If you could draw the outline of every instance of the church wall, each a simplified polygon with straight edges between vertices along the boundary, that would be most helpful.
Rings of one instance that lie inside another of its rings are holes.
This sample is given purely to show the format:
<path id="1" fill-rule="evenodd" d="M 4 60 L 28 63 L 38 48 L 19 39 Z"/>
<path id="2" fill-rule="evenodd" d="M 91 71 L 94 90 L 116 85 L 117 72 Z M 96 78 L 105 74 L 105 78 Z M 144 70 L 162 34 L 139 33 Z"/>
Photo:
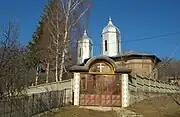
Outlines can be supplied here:
<path id="1" fill-rule="evenodd" d="M 140 59 L 133 59 L 131 60 L 127 60 L 126 62 L 124 61 L 116 61 L 116 63 L 119 68 L 124 67 L 126 67 L 132 69 L 132 73 L 130 74 L 134 75 L 137 74 L 142 76 L 144 77 L 148 77 L 157 79 L 157 73 L 153 73 L 152 71 L 154 63 L 153 63 L 151 59 L 142 59 L 144 60 Z"/>
<path id="2" fill-rule="evenodd" d="M 109 41 L 109 56 L 116 56 L 118 52 L 117 51 L 117 43 L 116 34 L 114 33 L 110 34 L 109 33 L 109 38 L 110 36 Z"/>
<path id="3" fill-rule="evenodd" d="M 105 55 L 110 56 L 114 56 L 118 55 L 118 53 L 120 46 L 119 48 L 120 44 L 118 47 L 118 43 L 119 41 L 117 40 L 120 40 L 116 38 L 118 37 L 118 38 L 120 37 L 116 35 L 118 34 L 114 33 L 107 33 L 103 35 L 102 46 L 103 44 L 102 51 L 103 51 L 102 54 Z M 105 40 L 107 40 L 107 52 L 105 49 L 105 45 L 106 47 L 105 43 Z"/>

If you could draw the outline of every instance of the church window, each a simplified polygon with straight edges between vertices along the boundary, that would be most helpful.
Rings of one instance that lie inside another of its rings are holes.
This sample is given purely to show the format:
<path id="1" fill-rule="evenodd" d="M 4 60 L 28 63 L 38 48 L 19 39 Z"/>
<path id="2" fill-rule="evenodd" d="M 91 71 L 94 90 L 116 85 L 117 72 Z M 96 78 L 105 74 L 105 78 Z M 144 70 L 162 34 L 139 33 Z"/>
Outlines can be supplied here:
<path id="1" fill-rule="evenodd" d="M 79 57 L 81 57 L 81 47 L 79 50 Z"/>
<path id="2" fill-rule="evenodd" d="M 91 57 L 92 49 L 91 44 L 89 44 L 89 57 Z"/>
<path id="3" fill-rule="evenodd" d="M 107 51 L 107 40 L 105 40 L 105 51 Z"/>

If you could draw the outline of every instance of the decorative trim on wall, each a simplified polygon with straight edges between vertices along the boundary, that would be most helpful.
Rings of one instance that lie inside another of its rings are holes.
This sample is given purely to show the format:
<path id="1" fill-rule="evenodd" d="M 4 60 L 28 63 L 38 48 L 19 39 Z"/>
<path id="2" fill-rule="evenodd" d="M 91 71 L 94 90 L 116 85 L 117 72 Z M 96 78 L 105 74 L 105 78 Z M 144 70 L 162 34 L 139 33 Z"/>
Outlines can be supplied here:
<path id="1" fill-rule="evenodd" d="M 74 105 L 78 105 L 77 106 L 79 105 L 79 100 L 80 86 L 80 73 L 74 73 Z"/>
<path id="2" fill-rule="evenodd" d="M 128 96 L 130 96 L 129 91 L 128 87 L 129 89 L 128 82 L 128 74 L 122 74 L 122 107 L 128 107 L 129 105 L 129 101 L 130 97 Z"/>

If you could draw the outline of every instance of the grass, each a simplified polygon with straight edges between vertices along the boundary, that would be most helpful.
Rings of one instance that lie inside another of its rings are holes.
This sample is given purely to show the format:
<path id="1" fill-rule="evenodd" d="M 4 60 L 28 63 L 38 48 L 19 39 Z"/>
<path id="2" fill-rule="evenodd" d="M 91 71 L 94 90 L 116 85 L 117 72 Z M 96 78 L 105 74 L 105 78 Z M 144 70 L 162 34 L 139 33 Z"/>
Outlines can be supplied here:
<path id="1" fill-rule="evenodd" d="M 116 112 L 114 111 L 105 111 L 107 112 L 98 111 L 87 109 L 75 107 L 71 106 L 73 107 L 65 107 L 58 110 L 60 111 L 52 113 L 51 113 L 45 116 L 42 117 L 118 117 Z"/>
<path id="2" fill-rule="evenodd" d="M 128 109 L 138 113 L 145 116 L 146 117 L 180 117 L 180 105 L 179 105 L 175 102 L 171 96 L 166 96 L 162 97 L 158 97 L 145 100 L 135 104 L 128 108 Z M 176 102 L 177 100 L 180 104 L 180 95 L 171 95 L 176 98 Z"/>
<path id="3" fill-rule="evenodd" d="M 180 95 L 172 95 L 170 96 L 158 97 L 153 98 L 142 101 L 131 106 L 126 109 L 131 110 L 146 117 L 180 117 L 180 105 L 179 105 L 173 100 L 172 96 L 175 97 L 177 102 L 180 103 Z M 114 111 L 106 111 L 106 112 L 91 110 L 72 106 L 70 107 L 65 107 L 58 110 L 58 112 L 49 113 L 48 115 L 42 117 L 118 117 L 118 114 Z"/>

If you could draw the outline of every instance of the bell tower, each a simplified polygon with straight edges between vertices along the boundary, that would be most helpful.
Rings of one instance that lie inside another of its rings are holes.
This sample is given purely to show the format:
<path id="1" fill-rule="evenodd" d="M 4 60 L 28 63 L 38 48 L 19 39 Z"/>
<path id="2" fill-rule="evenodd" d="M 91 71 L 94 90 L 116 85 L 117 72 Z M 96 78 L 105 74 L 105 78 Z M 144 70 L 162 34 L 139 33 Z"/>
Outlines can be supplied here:
<path id="1" fill-rule="evenodd" d="M 82 64 L 83 63 L 85 59 L 92 57 L 93 52 L 92 47 L 92 41 L 88 36 L 86 30 L 85 30 L 83 35 L 81 39 L 79 40 L 78 41 L 77 56 L 78 54 L 77 59 L 77 64 Z"/>
<path id="2" fill-rule="evenodd" d="M 121 54 L 121 38 L 119 29 L 115 26 L 114 25 L 112 22 L 111 18 L 109 18 L 109 21 L 107 26 L 103 29 L 102 34 L 102 55 L 111 56 L 115 56 L 119 55 L 120 52 Z"/>

